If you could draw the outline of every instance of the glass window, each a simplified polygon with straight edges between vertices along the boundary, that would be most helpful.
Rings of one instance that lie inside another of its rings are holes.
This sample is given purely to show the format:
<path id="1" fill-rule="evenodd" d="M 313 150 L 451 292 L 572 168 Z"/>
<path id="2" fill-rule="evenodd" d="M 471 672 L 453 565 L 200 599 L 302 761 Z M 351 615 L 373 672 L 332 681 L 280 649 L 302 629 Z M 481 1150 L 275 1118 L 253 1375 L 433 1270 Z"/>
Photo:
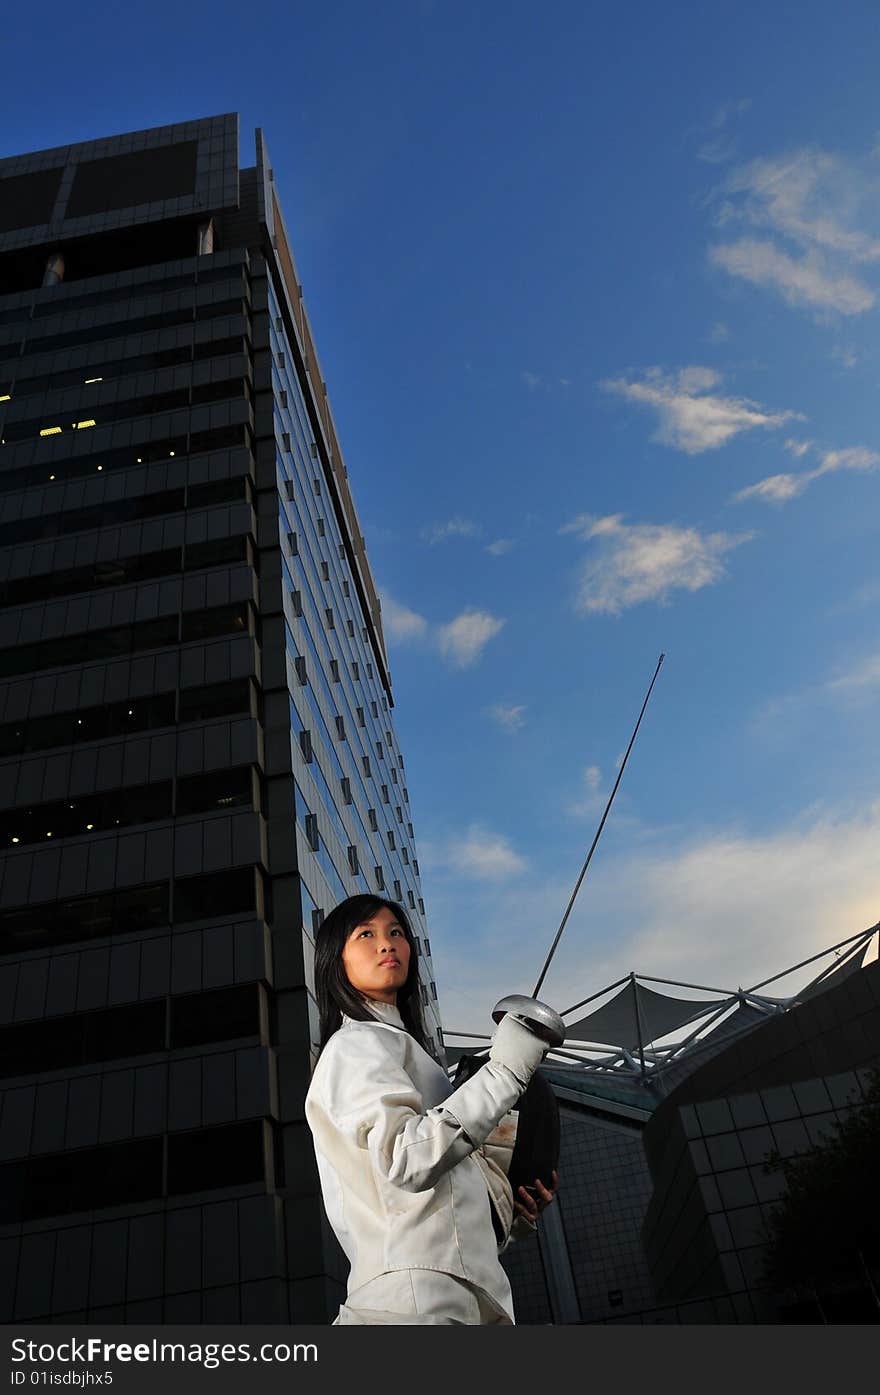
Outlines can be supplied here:
<path id="1" fill-rule="evenodd" d="M 0 1074 L 4 1077 L 25 1073 L 54 1069 L 66 1065 L 79 1065 L 83 1062 L 82 1023 L 71 1017 L 50 1018 L 44 1022 L 29 1022 L 0 1027 Z"/>
<path id="2" fill-rule="evenodd" d="M 178 815 L 182 815 L 249 806 L 253 806 L 254 790 L 251 767 L 247 766 L 178 778 L 176 811 Z"/>
<path id="3" fill-rule="evenodd" d="M 72 1020 L 81 1028 L 83 1041 L 83 1061 L 93 1061 L 117 1059 L 164 1050 L 165 1044 L 165 1000 L 142 1002 L 80 1015 Z"/>
<path id="4" fill-rule="evenodd" d="M 173 1195 L 260 1181 L 265 1175 L 262 1124 L 254 1121 L 168 1136 L 168 1194 Z"/>
<path id="5" fill-rule="evenodd" d="M 250 683 L 246 680 L 237 680 L 232 682 L 181 690 L 179 701 L 179 719 L 180 723 L 197 721 L 228 715 L 248 713 L 250 709 Z"/>
<path id="6" fill-rule="evenodd" d="M 198 611 L 185 613 L 182 618 L 181 639 L 185 642 L 237 633 L 248 633 L 248 607 L 246 603 L 241 602 L 231 606 L 219 607 Z"/>
<path id="7" fill-rule="evenodd" d="M 117 891 L 113 899 L 114 931 L 121 933 L 149 928 L 167 922 L 167 884 L 161 883 Z"/>
<path id="8" fill-rule="evenodd" d="M 174 882 L 174 922 L 179 923 L 245 912 L 254 912 L 256 908 L 256 894 L 254 868 L 247 867 L 221 873 L 178 879 Z"/>
<path id="9" fill-rule="evenodd" d="M 257 984 L 247 984 L 208 992 L 177 996 L 170 999 L 170 1044 L 172 1048 L 183 1047 L 260 1035 L 259 990 Z"/>
<path id="10" fill-rule="evenodd" d="M 0 1220 L 9 1223 L 159 1197 L 162 1193 L 162 1138 L 152 1138 L 102 1147 L 31 1157 L 25 1162 L 6 1164 L 0 1168 Z"/>

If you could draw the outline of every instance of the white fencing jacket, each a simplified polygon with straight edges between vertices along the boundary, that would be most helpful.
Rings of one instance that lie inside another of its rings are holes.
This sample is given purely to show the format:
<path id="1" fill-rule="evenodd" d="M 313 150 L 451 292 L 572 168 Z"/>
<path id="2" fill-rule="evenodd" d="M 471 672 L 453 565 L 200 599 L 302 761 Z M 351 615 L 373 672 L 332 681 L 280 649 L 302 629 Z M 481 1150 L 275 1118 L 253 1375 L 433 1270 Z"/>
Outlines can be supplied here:
<path id="1" fill-rule="evenodd" d="M 380 1275 L 409 1269 L 449 1274 L 475 1287 L 511 1322 L 513 1314 L 509 1282 L 499 1262 L 483 1165 L 472 1155 L 515 1103 L 547 1049 L 545 1045 L 521 1024 L 507 1016 L 497 1028 L 486 1066 L 454 1091 L 444 1071 L 406 1030 L 396 1008 L 371 1002 L 377 1021 L 357 1022 L 345 1017 L 318 1060 L 304 1108 L 313 1135 L 326 1213 L 351 1266 L 346 1304 L 357 1307 L 357 1291 Z"/>

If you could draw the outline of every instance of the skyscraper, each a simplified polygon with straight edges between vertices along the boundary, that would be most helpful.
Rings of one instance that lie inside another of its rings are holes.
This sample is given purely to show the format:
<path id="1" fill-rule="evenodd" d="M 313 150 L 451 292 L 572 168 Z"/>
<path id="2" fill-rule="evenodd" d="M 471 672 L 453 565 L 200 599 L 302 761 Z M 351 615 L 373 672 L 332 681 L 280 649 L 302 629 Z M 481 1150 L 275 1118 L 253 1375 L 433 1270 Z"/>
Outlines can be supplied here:
<path id="1" fill-rule="evenodd" d="M 397 742 L 380 610 L 262 134 L 257 131 L 255 165 L 240 169 L 237 116 L 227 115 L 0 160 L 0 1043 L 0 1308 L 7 1321 L 305 1322 L 326 1320 L 342 1293 L 335 1245 L 325 1231 L 303 1103 L 315 1030 L 311 937 L 320 916 L 347 893 L 378 890 L 406 906 L 420 942 L 424 1019 L 438 1046 L 440 1030 L 403 759 Z"/>

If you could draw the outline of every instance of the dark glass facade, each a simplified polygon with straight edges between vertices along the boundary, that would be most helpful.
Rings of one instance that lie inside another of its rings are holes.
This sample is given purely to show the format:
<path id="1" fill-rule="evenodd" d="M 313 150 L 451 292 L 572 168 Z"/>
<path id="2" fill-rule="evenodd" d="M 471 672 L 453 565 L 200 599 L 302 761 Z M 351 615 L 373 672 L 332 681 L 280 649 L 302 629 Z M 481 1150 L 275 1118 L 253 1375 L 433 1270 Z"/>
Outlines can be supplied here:
<path id="1" fill-rule="evenodd" d="M 766 1166 L 769 1153 L 790 1160 L 832 1136 L 835 1126 L 863 1108 L 874 1073 L 880 1068 L 880 960 L 861 966 L 861 957 L 780 1012 L 757 1018 L 739 1036 L 711 1041 L 640 1088 L 572 1066 L 545 1067 L 561 1106 L 560 1189 L 556 1205 L 543 1216 L 536 1245 L 511 1246 L 505 1255 L 519 1323 L 671 1325 L 877 1323 L 880 1257 L 868 1244 L 860 1257 L 848 1256 L 849 1269 L 813 1287 L 805 1275 L 801 1291 L 775 1292 L 765 1276 L 766 1225 L 785 1188 L 782 1174 Z"/>
<path id="2" fill-rule="evenodd" d="M 397 740 L 379 607 L 262 138 L 253 168 L 239 168 L 237 118 L 223 116 L 0 161 L 0 737 L 0 1306 L 7 1322 L 324 1322 L 336 1309 L 343 1277 L 334 1241 L 327 1235 L 303 1106 L 315 1028 L 312 937 L 317 920 L 345 894 L 378 889 L 405 905 L 420 941 L 423 1014 L 438 1046 L 440 1031 L 403 758 Z"/>
<path id="3" fill-rule="evenodd" d="M 790 1322 L 828 1322 L 818 1301 L 799 1310 L 790 1296 L 769 1291 L 764 1275 L 765 1223 L 784 1190 L 783 1175 L 764 1166 L 771 1151 L 788 1160 L 830 1137 L 834 1126 L 864 1104 L 872 1072 L 880 1068 L 880 961 L 875 960 L 839 983 L 830 977 L 824 990 L 758 1029 L 687 1077 L 661 1104 L 645 1130 L 644 1143 L 655 1188 L 644 1221 L 643 1240 L 660 1302 L 687 1304 L 709 1296 L 726 1296 L 734 1317 L 692 1317 L 691 1321 Z M 841 1321 L 877 1321 L 877 1309 L 868 1289 L 880 1279 L 880 1256 L 869 1252 L 864 1258 L 865 1293 L 848 1295 Z"/>

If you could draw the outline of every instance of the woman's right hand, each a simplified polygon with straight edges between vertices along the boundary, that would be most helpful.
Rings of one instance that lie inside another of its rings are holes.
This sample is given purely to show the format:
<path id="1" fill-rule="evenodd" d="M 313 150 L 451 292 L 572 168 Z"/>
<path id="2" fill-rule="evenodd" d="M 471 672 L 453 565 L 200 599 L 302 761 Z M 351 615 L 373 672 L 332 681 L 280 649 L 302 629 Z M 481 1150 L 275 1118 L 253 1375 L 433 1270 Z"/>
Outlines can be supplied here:
<path id="1" fill-rule="evenodd" d="M 538 1066 L 549 1048 L 547 1043 L 533 1033 L 517 1018 L 508 1013 L 500 1021 L 493 1036 L 489 1052 L 490 1060 L 509 1069 L 524 1090 Z"/>

